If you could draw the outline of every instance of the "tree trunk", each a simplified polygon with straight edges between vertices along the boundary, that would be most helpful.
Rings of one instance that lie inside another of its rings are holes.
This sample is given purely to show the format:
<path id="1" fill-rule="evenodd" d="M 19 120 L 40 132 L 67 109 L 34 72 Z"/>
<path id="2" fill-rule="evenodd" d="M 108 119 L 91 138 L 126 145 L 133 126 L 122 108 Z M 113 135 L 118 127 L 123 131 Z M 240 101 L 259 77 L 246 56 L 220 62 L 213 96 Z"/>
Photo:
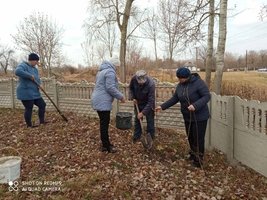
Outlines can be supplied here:
<path id="1" fill-rule="evenodd" d="M 126 81 L 126 64 L 125 60 L 126 56 L 126 48 L 127 42 L 126 44 L 127 38 L 127 31 L 128 23 L 130 15 L 132 4 L 134 0 L 127 0 L 125 7 L 122 24 L 120 26 L 119 22 L 120 24 L 119 20 L 117 23 L 119 24 L 121 35 L 120 53 L 121 71 L 120 69 L 121 75 L 120 73 L 121 79 L 121 80 L 124 84 Z"/>
<path id="2" fill-rule="evenodd" d="M 120 72 L 121 82 L 125 83 L 126 81 L 126 64 L 125 60 L 126 56 L 126 40 L 127 34 L 125 30 L 125 33 L 121 32 L 121 37 L 120 52 L 120 57 L 121 67 L 120 65 L 121 69 Z"/>
<path id="3" fill-rule="evenodd" d="M 156 38 L 153 39 L 154 43 L 154 47 L 155 57 L 156 62 L 158 60 L 157 51 L 157 45 Z"/>
<path id="4" fill-rule="evenodd" d="M 226 44 L 226 34 L 227 16 L 227 4 L 228 0 L 221 0 L 220 5 L 219 25 L 219 36 L 217 49 L 216 56 L 216 66 L 214 92 L 217 94 L 221 94 L 221 88 L 223 72 L 224 64 L 225 42 Z"/>
<path id="5" fill-rule="evenodd" d="M 207 52 L 206 67 L 206 75 L 205 80 L 208 87 L 210 88 L 211 80 L 211 71 L 212 67 L 213 53 L 213 46 L 214 28 L 214 0 L 210 0 L 209 10 L 210 16 L 209 15 L 208 33 L 208 42 L 207 46 L 208 46 Z"/>
<path id="6" fill-rule="evenodd" d="M 173 52 L 174 50 L 173 45 L 171 42 L 169 45 L 169 59 L 171 60 L 169 60 L 171 67 L 173 63 Z"/>

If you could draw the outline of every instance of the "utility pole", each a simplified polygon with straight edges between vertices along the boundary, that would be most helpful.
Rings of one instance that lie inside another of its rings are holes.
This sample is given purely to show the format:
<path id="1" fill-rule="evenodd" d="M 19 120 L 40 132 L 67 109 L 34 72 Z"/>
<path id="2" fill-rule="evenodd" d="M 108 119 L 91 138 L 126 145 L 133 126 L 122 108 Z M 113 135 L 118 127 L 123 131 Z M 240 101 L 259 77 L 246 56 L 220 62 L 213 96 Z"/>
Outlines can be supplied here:
<path id="1" fill-rule="evenodd" d="M 246 52 L 246 59 L 245 68 L 245 72 L 248 72 L 247 57 L 247 49 Z"/>
<path id="2" fill-rule="evenodd" d="M 195 47 L 196 51 L 196 60 L 195 63 L 196 61 L 196 66 L 194 67 L 198 68 L 198 47 Z"/>

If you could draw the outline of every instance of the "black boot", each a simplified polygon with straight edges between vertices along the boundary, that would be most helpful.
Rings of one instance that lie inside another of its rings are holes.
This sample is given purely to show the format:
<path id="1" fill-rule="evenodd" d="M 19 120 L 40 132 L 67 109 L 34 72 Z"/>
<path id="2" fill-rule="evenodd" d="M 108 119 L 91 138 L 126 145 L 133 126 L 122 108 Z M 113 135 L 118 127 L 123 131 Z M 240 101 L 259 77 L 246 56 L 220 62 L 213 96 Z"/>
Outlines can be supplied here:
<path id="1" fill-rule="evenodd" d="M 196 155 L 193 161 L 192 165 L 195 167 L 199 168 L 203 168 L 203 155 Z"/>
<path id="2" fill-rule="evenodd" d="M 189 154 L 185 156 L 185 160 L 192 161 L 196 159 L 195 156 L 194 152 L 191 150 L 187 153 Z"/>
<path id="3" fill-rule="evenodd" d="M 106 147 L 102 146 L 101 151 L 104 152 L 112 153 L 116 153 L 117 151 L 116 147 L 113 145 L 108 146 L 110 147 Z"/>

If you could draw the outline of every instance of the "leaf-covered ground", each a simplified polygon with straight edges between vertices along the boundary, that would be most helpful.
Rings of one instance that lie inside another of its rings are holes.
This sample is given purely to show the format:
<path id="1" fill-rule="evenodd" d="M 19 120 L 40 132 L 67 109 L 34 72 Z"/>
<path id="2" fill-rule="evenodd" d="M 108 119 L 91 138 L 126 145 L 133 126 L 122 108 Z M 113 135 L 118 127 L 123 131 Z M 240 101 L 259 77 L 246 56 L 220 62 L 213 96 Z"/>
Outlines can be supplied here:
<path id="1" fill-rule="evenodd" d="M 118 148 L 118 152 L 114 154 L 103 153 L 98 150 L 100 146 L 98 120 L 83 117 L 79 117 L 71 113 L 66 114 L 70 122 L 65 123 L 56 112 L 47 112 L 47 119 L 50 123 L 33 129 L 25 128 L 22 110 L 0 109 L 0 148 L 9 147 L 16 149 L 18 153 L 12 149 L 2 149 L 0 155 L 18 155 L 22 157 L 21 173 L 17 192 L 8 190 L 8 184 L 0 184 L 0 199 L 34 199 L 52 199 L 56 200 L 75 199 L 164 199 L 177 199 L 267 199 L 267 178 L 242 165 L 230 166 L 227 162 L 224 155 L 217 151 L 207 151 L 203 170 L 195 168 L 185 158 L 188 151 L 187 141 L 184 133 L 170 130 L 158 129 L 154 148 L 149 152 L 144 151 L 141 143 L 133 144 L 131 140 L 132 130 L 120 130 L 116 129 L 113 121 L 110 127 L 110 136 L 112 141 Z"/>

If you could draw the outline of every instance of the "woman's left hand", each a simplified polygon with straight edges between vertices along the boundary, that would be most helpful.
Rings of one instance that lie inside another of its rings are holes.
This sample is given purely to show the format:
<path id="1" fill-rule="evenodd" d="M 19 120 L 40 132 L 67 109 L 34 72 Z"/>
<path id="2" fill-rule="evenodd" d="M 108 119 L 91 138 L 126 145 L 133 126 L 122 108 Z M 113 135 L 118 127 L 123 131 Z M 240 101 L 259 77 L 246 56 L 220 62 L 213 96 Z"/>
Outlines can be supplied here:
<path id="1" fill-rule="evenodd" d="M 143 114 L 142 112 L 139 112 L 137 117 L 140 121 L 140 118 L 142 120 L 144 115 Z"/>
<path id="2" fill-rule="evenodd" d="M 191 111 L 195 111 L 195 107 L 191 104 L 192 105 L 188 106 L 188 110 Z"/>

